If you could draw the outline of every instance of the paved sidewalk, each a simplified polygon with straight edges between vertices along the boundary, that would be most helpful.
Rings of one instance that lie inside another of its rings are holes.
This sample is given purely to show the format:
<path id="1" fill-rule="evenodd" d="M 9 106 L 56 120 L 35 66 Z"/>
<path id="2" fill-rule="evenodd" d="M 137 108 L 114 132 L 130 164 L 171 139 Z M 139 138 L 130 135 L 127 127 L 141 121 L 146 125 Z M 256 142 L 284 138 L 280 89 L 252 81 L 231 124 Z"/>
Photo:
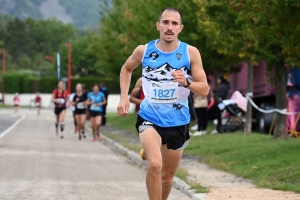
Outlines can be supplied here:
<path id="1" fill-rule="evenodd" d="M 60 139 L 55 135 L 54 124 L 54 117 L 51 110 L 42 110 L 41 116 L 37 116 L 35 110 L 20 110 L 19 115 L 25 114 L 25 118 L 12 130 L 0 139 L 0 199 L 57 199 L 61 200 L 66 199 L 74 199 L 127 200 L 148 200 L 145 183 L 145 171 L 129 162 L 127 158 L 117 153 L 107 146 L 100 142 L 90 143 L 90 132 L 88 138 L 79 141 L 73 131 L 71 112 L 69 111 L 66 118 L 66 124 L 65 139 Z M 172 200 L 184 200 L 191 199 L 177 190 L 173 189 L 169 199 Z M 5 116 L 11 117 L 12 111 L 0 109 L 0 113 L 1 119 Z M 5 127 L 12 122 L 3 125 L 3 121 L 1 120 L 0 126 Z M 1 128 L 0 133 L 4 132 Z"/>

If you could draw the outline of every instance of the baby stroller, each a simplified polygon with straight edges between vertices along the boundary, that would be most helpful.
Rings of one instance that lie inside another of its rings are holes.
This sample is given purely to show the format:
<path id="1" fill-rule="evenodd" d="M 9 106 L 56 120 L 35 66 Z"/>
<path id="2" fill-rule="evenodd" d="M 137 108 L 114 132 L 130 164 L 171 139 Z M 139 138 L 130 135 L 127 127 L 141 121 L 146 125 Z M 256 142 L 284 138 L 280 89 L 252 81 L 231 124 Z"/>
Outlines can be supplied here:
<path id="1" fill-rule="evenodd" d="M 225 115 L 222 119 L 222 121 L 225 120 L 225 123 L 222 123 L 218 128 L 219 130 L 217 131 L 221 133 L 232 132 L 242 129 L 244 126 L 244 115 L 245 113 L 243 111 L 234 100 L 225 100 L 217 106 L 219 107 L 222 114 L 225 110 Z"/>
<path id="2" fill-rule="evenodd" d="M 215 120 L 215 118 L 218 122 L 217 126 L 217 130 L 219 133 L 234 132 L 234 131 L 242 129 L 244 126 L 244 117 L 243 117 L 245 112 L 241 109 L 235 101 L 236 100 L 228 99 L 230 100 L 225 100 L 217 102 L 210 108 L 208 110 L 208 119 L 211 120 Z"/>

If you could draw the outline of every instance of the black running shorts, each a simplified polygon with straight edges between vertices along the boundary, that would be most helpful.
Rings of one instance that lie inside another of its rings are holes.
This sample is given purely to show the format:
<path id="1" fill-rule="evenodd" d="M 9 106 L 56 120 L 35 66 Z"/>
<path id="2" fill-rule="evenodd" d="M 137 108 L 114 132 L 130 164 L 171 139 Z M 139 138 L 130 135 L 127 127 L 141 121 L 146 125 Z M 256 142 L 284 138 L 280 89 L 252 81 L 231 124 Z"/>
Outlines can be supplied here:
<path id="1" fill-rule="evenodd" d="M 86 114 L 86 109 L 76 109 L 74 112 L 75 115 L 79 115 Z"/>
<path id="2" fill-rule="evenodd" d="M 93 118 L 98 116 L 102 116 L 102 112 L 98 112 L 92 111 L 90 109 L 89 113 L 90 111 L 90 117 L 92 117 Z"/>
<path id="3" fill-rule="evenodd" d="M 136 128 L 139 134 L 148 128 L 152 128 L 155 129 L 162 139 L 162 144 L 166 144 L 168 149 L 178 150 L 182 150 L 183 149 L 188 145 L 190 137 L 188 128 L 188 124 L 180 126 L 170 127 L 161 127 L 149 121 L 144 119 L 139 115 L 138 115 L 136 124 Z"/>
<path id="4" fill-rule="evenodd" d="M 55 115 L 60 115 L 60 113 L 64 110 L 66 110 L 66 107 L 55 107 L 54 110 Z"/>

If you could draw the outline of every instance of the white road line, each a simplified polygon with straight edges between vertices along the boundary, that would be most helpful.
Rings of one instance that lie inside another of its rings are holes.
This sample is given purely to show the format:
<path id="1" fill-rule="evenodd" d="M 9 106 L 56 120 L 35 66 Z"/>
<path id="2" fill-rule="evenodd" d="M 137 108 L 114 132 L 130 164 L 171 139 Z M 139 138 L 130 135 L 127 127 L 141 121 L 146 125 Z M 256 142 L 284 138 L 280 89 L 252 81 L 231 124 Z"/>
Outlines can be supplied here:
<path id="1" fill-rule="evenodd" d="M 19 119 L 14 123 L 7 129 L 1 133 L 0 134 L 0 139 L 3 137 L 14 128 L 25 118 L 25 117 L 24 113 L 20 119 Z"/>

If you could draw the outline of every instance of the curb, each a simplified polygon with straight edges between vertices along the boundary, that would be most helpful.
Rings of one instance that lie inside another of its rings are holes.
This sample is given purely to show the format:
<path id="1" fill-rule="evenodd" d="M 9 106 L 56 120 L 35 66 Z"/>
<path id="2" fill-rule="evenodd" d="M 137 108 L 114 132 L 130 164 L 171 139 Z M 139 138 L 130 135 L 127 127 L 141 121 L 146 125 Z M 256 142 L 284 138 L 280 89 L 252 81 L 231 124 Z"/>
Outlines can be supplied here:
<path id="1" fill-rule="evenodd" d="M 114 148 L 119 152 L 128 158 L 135 164 L 145 169 L 147 168 L 147 162 L 141 159 L 139 154 L 126 148 L 115 141 L 109 138 L 102 134 L 101 133 L 102 139 L 102 140 L 110 145 Z M 196 193 L 195 193 L 193 189 L 192 190 L 190 185 L 189 185 L 184 181 L 176 177 L 174 177 L 173 182 L 173 186 L 176 190 L 177 189 L 188 196 L 192 198 L 192 200 L 207 200 L 206 196 L 204 194 Z"/>

